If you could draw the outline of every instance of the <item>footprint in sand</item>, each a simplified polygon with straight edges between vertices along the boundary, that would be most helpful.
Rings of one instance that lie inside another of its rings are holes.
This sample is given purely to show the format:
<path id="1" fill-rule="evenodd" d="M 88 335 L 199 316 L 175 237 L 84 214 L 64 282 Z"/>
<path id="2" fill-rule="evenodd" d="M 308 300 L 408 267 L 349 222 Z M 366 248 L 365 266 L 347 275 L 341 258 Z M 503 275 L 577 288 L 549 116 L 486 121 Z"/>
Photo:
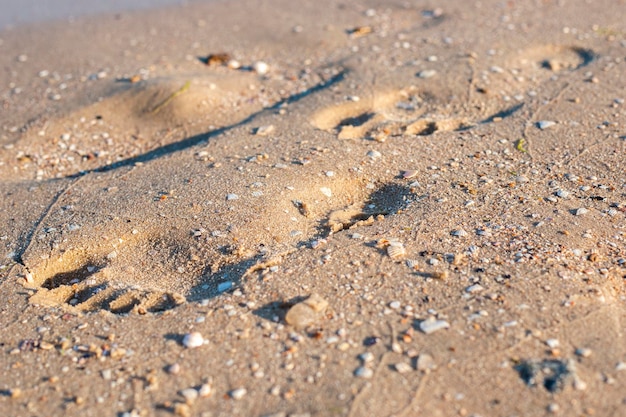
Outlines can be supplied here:
<path id="1" fill-rule="evenodd" d="M 18 253 L 17 258 L 27 271 L 26 286 L 35 290 L 30 301 L 36 304 L 88 311 L 107 310 L 114 313 L 148 313 L 166 310 L 188 301 L 209 298 L 235 286 L 247 273 L 275 265 L 283 255 L 304 246 L 312 239 L 372 221 L 379 215 L 394 213 L 407 203 L 409 192 L 404 186 L 389 184 L 372 190 L 360 176 L 338 172 L 331 178 L 299 160 L 283 162 L 251 151 L 252 156 L 233 156 L 231 147 L 239 151 L 269 142 L 271 138 L 254 134 L 256 126 L 273 123 L 274 113 L 251 106 L 240 106 L 239 120 L 228 120 L 229 125 L 215 128 L 216 133 L 204 133 L 174 141 L 125 160 L 110 160 L 82 173 L 70 171 L 68 176 L 51 182 L 64 184 Z M 219 101 L 205 103 L 213 88 L 199 80 L 194 80 L 193 86 L 201 85 L 200 94 L 189 94 L 181 78 L 128 88 L 95 105 L 52 123 L 51 131 L 60 131 L 72 121 L 90 114 L 98 114 L 102 120 L 117 119 L 120 111 L 127 116 L 117 125 L 107 126 L 112 129 L 132 129 L 145 136 L 189 115 L 188 111 L 221 111 Z M 88 168 L 98 162 L 87 159 Z M 270 174 L 272 181 L 264 180 Z"/>
<path id="2" fill-rule="evenodd" d="M 382 91 L 367 97 L 330 106 L 317 111 L 311 118 L 312 124 L 319 129 L 336 133 L 339 139 L 352 139 L 365 138 L 383 142 L 389 137 L 402 135 L 415 136 L 425 136 L 440 132 L 466 130 L 475 126 L 499 121 L 514 114 L 524 106 L 523 97 L 556 74 L 576 71 L 586 66 L 595 59 L 594 51 L 574 46 L 540 45 L 531 47 L 506 57 L 503 61 L 503 67 L 495 66 L 484 72 L 489 75 L 473 81 L 473 91 L 469 98 L 477 95 L 479 103 L 472 107 L 473 111 L 465 111 L 452 114 L 439 104 L 445 99 L 427 88 L 421 89 L 413 86 L 399 91 Z M 516 96 L 519 102 L 504 106 L 500 97 Z"/>

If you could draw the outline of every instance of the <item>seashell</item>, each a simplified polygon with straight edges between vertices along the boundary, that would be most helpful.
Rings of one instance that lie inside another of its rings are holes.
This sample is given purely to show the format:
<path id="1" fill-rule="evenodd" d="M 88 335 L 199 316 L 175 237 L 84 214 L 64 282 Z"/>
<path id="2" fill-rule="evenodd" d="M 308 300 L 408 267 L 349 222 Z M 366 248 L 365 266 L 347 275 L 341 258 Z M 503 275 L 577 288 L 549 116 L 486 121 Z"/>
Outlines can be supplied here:
<path id="1" fill-rule="evenodd" d="M 410 269 L 417 270 L 419 266 L 419 264 L 418 260 L 412 259 L 408 259 L 407 261 L 406 259 L 406 264 Z"/>
<path id="2" fill-rule="evenodd" d="M 452 236 L 459 237 L 464 237 L 468 235 L 468 234 L 465 230 L 461 229 L 457 229 L 459 230 L 453 230 L 451 233 Z"/>
<path id="3" fill-rule="evenodd" d="M 406 250 L 402 243 L 398 242 L 390 242 L 390 243 L 387 247 L 387 253 L 390 258 L 395 260 L 404 257 L 406 254 Z"/>

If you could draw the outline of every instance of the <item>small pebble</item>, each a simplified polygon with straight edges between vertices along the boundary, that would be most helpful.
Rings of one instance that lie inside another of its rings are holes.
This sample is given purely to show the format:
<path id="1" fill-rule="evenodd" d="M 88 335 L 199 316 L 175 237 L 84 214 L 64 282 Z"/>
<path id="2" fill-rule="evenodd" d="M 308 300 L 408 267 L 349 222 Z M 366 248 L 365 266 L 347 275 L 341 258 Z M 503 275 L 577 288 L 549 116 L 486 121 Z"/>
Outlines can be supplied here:
<path id="1" fill-rule="evenodd" d="M 412 371 L 412 367 L 408 364 L 404 362 L 399 362 L 394 365 L 394 368 L 398 373 L 403 374 Z"/>
<path id="2" fill-rule="evenodd" d="M 167 372 L 173 375 L 180 373 L 181 368 L 179 364 L 178 363 L 174 363 L 174 364 L 169 365 L 166 369 Z"/>
<path id="3" fill-rule="evenodd" d="M 199 396 L 202 397 L 209 397 L 212 393 L 212 388 L 211 384 L 207 383 L 201 385 L 198 391 Z"/>
<path id="4" fill-rule="evenodd" d="M 370 150 L 366 155 L 373 160 L 378 159 L 382 157 L 382 154 L 379 152 L 375 150 Z"/>
<path id="5" fill-rule="evenodd" d="M 202 335 L 198 332 L 187 333 L 183 338 L 182 343 L 186 348 L 195 348 L 201 346 L 205 343 L 205 341 Z"/>
<path id="6" fill-rule="evenodd" d="M 257 74 L 262 75 L 263 75 L 267 74 L 270 68 L 268 64 L 262 61 L 258 61 L 253 64 L 253 69 Z"/>
<path id="7" fill-rule="evenodd" d="M 372 378 L 374 373 L 372 369 L 363 366 L 358 368 L 357 368 L 354 373 L 355 376 L 361 378 L 368 379 Z"/>
<path id="8" fill-rule="evenodd" d="M 419 78 L 426 79 L 434 77 L 437 73 L 436 70 L 428 69 L 430 70 L 424 70 L 420 71 L 417 75 Z"/>
<path id="9" fill-rule="evenodd" d="M 465 230 L 461 229 L 457 229 L 459 230 L 453 230 L 451 233 L 452 236 L 459 237 L 464 237 L 468 235 L 468 234 Z"/>
<path id="10" fill-rule="evenodd" d="M 191 404 L 198 398 L 198 391 L 194 388 L 188 388 L 180 391 L 180 395 L 184 398 L 185 398 L 186 403 Z"/>
<path id="11" fill-rule="evenodd" d="M 557 348 L 560 344 L 559 340 L 553 338 L 551 339 L 547 339 L 545 342 L 547 346 L 553 349 Z"/>
<path id="12" fill-rule="evenodd" d="M 229 396 L 233 399 L 235 400 L 239 400 L 243 398 L 247 393 L 247 390 L 244 388 L 238 388 L 229 392 Z"/>
<path id="13" fill-rule="evenodd" d="M 437 366 L 432 356 L 428 354 L 420 354 L 417 359 L 416 364 L 416 369 L 420 371 L 424 371 L 427 372 L 436 369 Z"/>
<path id="14" fill-rule="evenodd" d="M 276 128 L 272 125 L 265 125 L 257 128 L 255 133 L 259 136 L 267 136 L 274 132 Z"/>
<path id="15" fill-rule="evenodd" d="M 579 216 L 583 215 L 589 212 L 589 210 L 583 207 L 582 207 L 580 208 L 579 208 L 574 211 L 574 215 Z"/>
<path id="16" fill-rule="evenodd" d="M 480 284 L 475 284 L 470 286 L 465 289 L 466 292 L 471 294 L 480 292 L 484 290 L 484 286 L 483 288 Z"/>
<path id="17" fill-rule="evenodd" d="M 561 198 L 565 199 L 569 198 L 570 194 L 570 192 L 566 190 L 559 189 L 556 193 L 557 196 Z"/>
<path id="18" fill-rule="evenodd" d="M 576 355 L 582 357 L 586 358 L 592 355 L 592 350 L 588 348 L 577 348 L 575 352 Z"/>
<path id="19" fill-rule="evenodd" d="M 426 334 L 430 334 L 443 329 L 449 329 L 450 325 L 447 321 L 443 320 L 438 320 L 433 317 L 429 317 L 429 318 L 420 322 L 419 327 L 422 332 Z"/>
<path id="20" fill-rule="evenodd" d="M 537 127 L 542 130 L 544 130 L 553 126 L 556 125 L 556 122 L 552 121 L 544 120 L 537 122 Z"/>

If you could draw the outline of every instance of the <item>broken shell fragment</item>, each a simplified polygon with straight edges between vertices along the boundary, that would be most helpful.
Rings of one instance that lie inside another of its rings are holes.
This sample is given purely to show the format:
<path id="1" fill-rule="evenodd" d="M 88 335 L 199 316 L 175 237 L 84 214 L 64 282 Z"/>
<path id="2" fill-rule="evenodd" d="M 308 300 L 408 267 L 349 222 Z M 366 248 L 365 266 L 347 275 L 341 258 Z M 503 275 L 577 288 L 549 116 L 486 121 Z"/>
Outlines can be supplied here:
<path id="1" fill-rule="evenodd" d="M 328 306 L 328 302 L 318 295 L 316 294 L 312 294 L 305 300 L 296 304 L 290 308 L 285 317 L 285 321 L 289 324 L 297 328 L 304 328 L 315 322 L 317 319 L 321 317 Z"/>

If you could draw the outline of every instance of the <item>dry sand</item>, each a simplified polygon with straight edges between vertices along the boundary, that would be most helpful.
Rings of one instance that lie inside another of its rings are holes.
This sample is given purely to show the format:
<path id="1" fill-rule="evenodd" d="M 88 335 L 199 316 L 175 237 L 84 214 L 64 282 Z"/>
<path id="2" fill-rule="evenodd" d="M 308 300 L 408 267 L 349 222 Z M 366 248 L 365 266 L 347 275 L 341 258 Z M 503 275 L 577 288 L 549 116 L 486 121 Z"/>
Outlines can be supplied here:
<path id="1" fill-rule="evenodd" d="M 17 27 L 0 33 L 2 124 L 0 144 L 2 279 L 0 286 L 0 416 L 514 416 L 617 416 L 626 414 L 626 293 L 626 3 L 622 1 L 443 2 L 365 1 L 242 1 L 212 3 Z"/>

